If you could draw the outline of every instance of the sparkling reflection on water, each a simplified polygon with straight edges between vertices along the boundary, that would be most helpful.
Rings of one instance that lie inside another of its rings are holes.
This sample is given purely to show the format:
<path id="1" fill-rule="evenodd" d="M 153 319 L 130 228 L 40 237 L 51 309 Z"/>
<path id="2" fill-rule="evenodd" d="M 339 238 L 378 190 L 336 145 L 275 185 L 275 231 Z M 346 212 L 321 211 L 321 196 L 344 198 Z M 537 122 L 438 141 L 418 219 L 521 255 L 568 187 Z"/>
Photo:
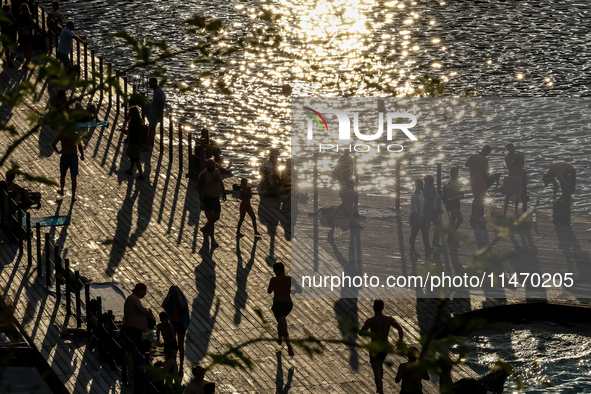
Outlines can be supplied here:
<path id="1" fill-rule="evenodd" d="M 236 175 L 256 178 L 270 147 L 280 147 L 284 159 L 290 155 L 290 99 L 282 94 L 282 87 L 288 83 L 294 96 L 391 96 L 417 94 L 418 77 L 428 73 L 448 83 L 447 94 L 459 94 L 465 89 L 478 91 L 483 96 L 518 96 L 587 95 L 589 73 L 584 70 L 591 57 L 587 47 L 586 27 L 591 7 L 572 0 L 531 4 L 520 2 L 430 2 L 357 0 L 268 2 L 264 1 L 216 2 L 191 0 L 159 2 L 84 1 L 74 0 L 61 5 L 65 16 L 76 20 L 80 34 L 87 37 L 99 53 L 119 68 L 131 62 L 121 43 L 111 38 L 114 32 L 124 29 L 135 35 L 156 39 L 166 38 L 175 50 L 192 44 L 192 39 L 184 34 L 179 22 L 195 13 L 223 19 L 232 38 L 244 37 L 260 6 L 270 7 L 283 16 L 280 23 L 285 40 L 276 48 L 259 52 L 249 51 L 214 70 L 227 72 L 227 80 L 237 94 L 231 97 L 221 96 L 206 82 L 196 92 L 183 96 L 168 89 L 167 94 L 177 120 L 195 130 L 206 124 L 222 146 L 225 158 L 234 162 Z M 468 145 L 463 143 L 460 150 L 449 147 L 458 145 L 455 136 L 446 136 L 440 144 L 448 161 L 461 162 L 480 145 L 490 140 L 473 134 Z M 557 139 L 564 144 L 564 149 L 553 152 L 554 157 L 584 165 L 589 152 L 570 149 L 574 143 L 579 147 L 588 146 L 580 134 Z M 201 69 L 189 66 L 192 59 L 186 56 L 164 64 L 170 77 L 178 81 L 190 82 Z M 444 153 L 431 152 L 413 162 L 403 186 L 404 193 L 408 193 L 412 176 L 433 170 L 420 168 Z M 389 175 L 376 175 L 375 186 L 388 191 Z M 373 173 L 386 172 L 390 162 L 373 168 Z M 533 155 L 547 157 L 545 152 L 531 150 Z M 574 209 L 584 209 L 586 204 L 578 201 Z M 361 166 L 359 170 L 369 174 L 369 168 Z M 582 181 L 583 193 L 588 191 Z M 554 139 L 550 132 L 545 138 Z M 506 141 L 499 139 L 501 148 Z M 502 155 L 502 148 L 495 153 Z"/>
<path id="2" fill-rule="evenodd" d="M 521 325 L 512 325 L 505 323 L 499 325 L 505 333 L 485 332 L 477 336 L 462 338 L 470 350 L 466 361 L 472 365 L 480 364 L 480 368 L 474 368 L 480 373 L 485 373 L 487 367 L 493 366 L 498 357 L 510 363 L 521 376 L 526 386 L 523 393 L 532 393 L 555 392 L 570 394 L 591 393 L 591 338 L 589 334 L 591 326 L 587 324 L 578 324 L 574 326 L 561 326 L 548 322 L 538 322 Z M 517 387 L 512 380 L 508 378 L 505 388 L 505 392 L 510 392 Z M 555 387 L 549 388 L 545 386 L 550 381 Z"/>

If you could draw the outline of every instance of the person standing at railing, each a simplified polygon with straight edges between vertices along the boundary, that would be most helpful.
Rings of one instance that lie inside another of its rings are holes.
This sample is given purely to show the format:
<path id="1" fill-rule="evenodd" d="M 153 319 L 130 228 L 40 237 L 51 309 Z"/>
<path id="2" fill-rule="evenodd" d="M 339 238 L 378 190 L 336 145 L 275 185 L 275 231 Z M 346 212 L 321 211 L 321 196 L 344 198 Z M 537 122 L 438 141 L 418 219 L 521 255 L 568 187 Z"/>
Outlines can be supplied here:
<path id="1" fill-rule="evenodd" d="M 150 109 L 148 116 L 149 126 L 149 130 L 147 139 L 144 148 L 147 149 L 154 145 L 155 134 L 158 123 L 162 121 L 163 114 L 166 98 L 164 91 L 158 86 L 158 82 L 157 78 L 151 78 L 149 81 L 149 85 L 154 91 Z"/>
<path id="2" fill-rule="evenodd" d="M 17 19 L 19 25 L 18 29 L 19 39 L 19 43 L 23 50 L 25 58 L 25 62 L 23 64 L 23 68 L 26 68 L 31 60 L 32 52 L 32 41 L 34 29 L 34 22 L 31 13 L 27 4 L 20 4 L 20 13 Z"/>
<path id="3" fill-rule="evenodd" d="M 64 18 L 63 14 L 59 10 L 60 6 L 59 1 L 52 1 L 52 9 L 49 14 L 47 23 L 50 31 L 59 32 L 58 28 L 59 29 L 64 27 Z"/>
<path id="4" fill-rule="evenodd" d="M 73 46 L 73 40 L 76 35 L 73 32 L 75 25 L 73 20 L 69 20 L 64 28 L 62 29 L 57 50 L 57 58 L 63 65 L 67 72 L 71 66 L 69 56 Z"/>

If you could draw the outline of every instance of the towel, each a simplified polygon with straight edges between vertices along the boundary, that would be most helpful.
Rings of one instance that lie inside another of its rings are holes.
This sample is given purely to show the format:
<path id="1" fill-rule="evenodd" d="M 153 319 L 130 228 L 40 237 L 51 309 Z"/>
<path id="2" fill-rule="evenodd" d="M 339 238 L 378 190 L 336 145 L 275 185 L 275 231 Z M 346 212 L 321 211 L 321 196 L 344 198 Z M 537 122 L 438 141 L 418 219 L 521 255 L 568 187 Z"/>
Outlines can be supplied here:
<path id="1" fill-rule="evenodd" d="M 104 126 L 108 126 L 109 124 L 108 122 L 104 120 L 100 122 L 97 123 L 96 120 L 92 120 L 94 121 L 86 122 L 82 123 L 78 122 L 78 127 L 85 128 L 99 127 Z"/>
<path id="2" fill-rule="evenodd" d="M 48 217 L 31 218 L 31 226 L 33 229 L 36 225 L 36 223 L 40 223 L 41 228 L 42 227 L 61 226 L 70 224 L 70 218 L 67 216 L 50 216 Z M 22 219 L 22 226 L 26 228 L 26 219 Z"/>

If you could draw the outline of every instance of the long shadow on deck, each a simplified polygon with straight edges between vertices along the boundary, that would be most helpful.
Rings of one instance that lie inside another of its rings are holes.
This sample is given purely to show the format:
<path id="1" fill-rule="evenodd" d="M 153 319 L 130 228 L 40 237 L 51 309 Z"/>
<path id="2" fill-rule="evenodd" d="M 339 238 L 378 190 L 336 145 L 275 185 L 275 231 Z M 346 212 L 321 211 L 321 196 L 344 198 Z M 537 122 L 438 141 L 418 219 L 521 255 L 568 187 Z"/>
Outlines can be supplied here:
<path id="1" fill-rule="evenodd" d="M 242 310 L 245 309 L 248 298 L 248 294 L 246 289 L 247 285 L 247 280 L 255 261 L 257 245 L 259 238 L 254 239 L 252 248 L 249 260 L 244 267 L 240 245 L 240 238 L 236 238 L 237 269 L 236 274 L 236 281 L 237 287 L 234 301 L 235 313 L 233 321 L 235 325 L 240 325 L 242 318 Z"/>

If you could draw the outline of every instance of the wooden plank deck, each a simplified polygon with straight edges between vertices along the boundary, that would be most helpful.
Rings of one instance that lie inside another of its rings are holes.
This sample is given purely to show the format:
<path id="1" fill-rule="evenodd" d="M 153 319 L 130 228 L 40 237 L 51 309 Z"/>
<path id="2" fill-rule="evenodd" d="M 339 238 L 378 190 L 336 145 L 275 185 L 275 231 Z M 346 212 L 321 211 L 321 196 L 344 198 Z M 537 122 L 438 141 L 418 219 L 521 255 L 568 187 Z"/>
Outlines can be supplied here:
<path id="1" fill-rule="evenodd" d="M 222 217 L 217 227 L 220 248 L 209 254 L 199 231 L 200 213 L 196 184 L 179 172 L 178 157 L 169 158 L 166 144 L 163 152 L 142 153 L 147 180 L 136 181 L 122 172 L 130 165 L 124 154 L 123 136 L 115 130 L 123 121 L 120 113 L 106 112 L 103 104 L 102 116 L 109 120 L 109 126 L 91 130 L 86 138 L 86 160 L 80 163 L 78 202 L 70 204 L 70 195 L 60 199 L 53 187 L 30 185 L 42 193 L 42 207 L 31 211 L 32 216 L 70 215 L 70 226 L 45 229 L 61 248 L 63 257 L 70 259 L 72 268 L 96 282 L 120 281 L 129 289 L 138 281 L 148 284 L 148 294 L 143 302 L 157 313 L 170 285 L 179 285 L 191 304 L 191 325 L 187 334 L 185 372 L 193 365 L 208 361 L 207 353 L 223 351 L 227 343 L 234 344 L 256 337 L 262 328 L 254 309 L 261 309 L 269 323 L 274 321 L 270 308 L 271 300 L 266 291 L 273 261 L 290 262 L 291 244 L 280 222 L 282 212 L 273 204 L 260 204 L 257 197 L 253 201 L 261 228 L 266 234 L 259 242 L 254 241 L 248 219 L 243 230 L 246 236 L 239 240 L 234 237 L 240 201 L 231 197 L 222 206 Z M 4 242 L 0 280 L 0 292 L 14 302 L 17 317 L 71 392 L 129 392 L 129 388 L 122 388 L 119 379 L 120 372 L 109 371 L 87 347 L 83 339 L 62 340 L 58 332 L 66 321 L 65 306 L 44 289 L 44 278 L 37 278 L 35 267 L 26 268 L 26 255 L 19 257 L 17 248 Z M 324 355 L 310 359 L 299 352 L 292 360 L 270 343 L 258 343 L 245 349 L 257 366 L 252 370 L 245 371 L 219 367 L 208 373 L 208 378 L 216 382 L 220 393 L 370 393 L 375 390 L 367 353 L 339 345 L 328 345 Z M 291 337 L 304 336 L 306 330 L 321 338 L 340 338 L 344 332 L 338 321 L 345 315 L 361 323 L 371 315 L 372 299 L 298 299 L 289 320 Z M 561 239 L 545 214 L 538 214 L 538 233 L 532 236 L 533 243 L 548 261 L 570 261 L 580 265 L 588 261 L 590 249 L 587 216 L 576 216 L 572 229 L 575 238 Z M 50 150 L 54 135 L 50 127 L 45 126 L 39 135 L 29 139 L 14 152 L 24 169 L 58 180 L 60 158 Z M 399 318 L 412 344 L 431 327 L 437 301 L 430 299 L 399 298 L 387 300 L 386 312 Z M 448 308 L 455 313 L 519 300 L 470 299 L 456 299 Z M 10 113 L 5 106 L 1 108 L 3 118 L 21 130 L 27 129 L 28 102 Z M 7 89 L 24 78 L 24 71 L 2 70 L 0 88 Z M 403 359 L 393 355 L 394 371 L 386 372 L 385 389 L 390 393 L 399 387 L 394 380 L 395 368 Z M 318 242 L 329 257 L 335 251 L 327 240 L 327 228 L 321 228 Z M 346 248 L 349 232 L 340 230 L 333 235 L 336 248 Z M 407 240 L 408 224 L 403 220 L 401 239 L 396 231 L 389 235 L 391 240 Z M 469 250 L 462 248 L 456 257 L 462 266 L 468 263 Z M 364 230 L 370 242 L 381 235 L 373 231 L 369 220 Z M 435 379 L 425 384 L 425 393 L 438 393 Z M 455 376 L 474 375 L 467 366 L 454 371 Z M 453 264 L 449 250 L 445 248 L 441 264 Z M 0 141 L 5 146 L 12 141 L 3 134 Z M 466 223 L 461 230 L 474 237 Z M 307 215 L 310 204 L 302 209 L 301 216 Z M 45 103 L 49 95 L 45 88 L 42 96 Z M 488 228 L 484 230 L 491 237 L 494 231 Z M 469 206 L 462 206 L 466 218 Z M 26 78 L 35 78 L 35 74 L 27 73 Z M 236 180 L 227 179 L 227 187 Z M 422 251 L 420 237 L 416 245 Z"/>

